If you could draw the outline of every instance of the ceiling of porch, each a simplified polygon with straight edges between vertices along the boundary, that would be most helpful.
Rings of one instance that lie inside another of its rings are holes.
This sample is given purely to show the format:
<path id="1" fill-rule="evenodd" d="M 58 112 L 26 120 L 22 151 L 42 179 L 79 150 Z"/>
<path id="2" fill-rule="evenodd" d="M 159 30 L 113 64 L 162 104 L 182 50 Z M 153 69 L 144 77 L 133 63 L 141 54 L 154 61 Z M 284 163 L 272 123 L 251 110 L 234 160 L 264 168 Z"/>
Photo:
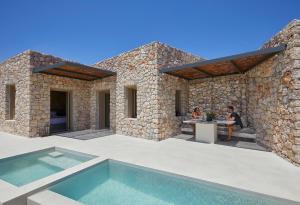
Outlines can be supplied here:
<path id="1" fill-rule="evenodd" d="M 89 81 L 100 79 L 102 78 L 111 76 L 116 74 L 117 73 L 111 71 L 98 68 L 85 65 L 77 63 L 66 61 L 64 61 L 59 63 L 38 67 L 33 68 L 33 73 L 42 73 L 46 74 L 59 76 L 77 79 Z"/>
<path id="2" fill-rule="evenodd" d="M 239 54 L 225 57 L 208 60 L 200 61 L 195 63 L 182 65 L 173 67 L 168 67 L 160 69 L 160 73 L 165 73 L 190 80 L 202 78 L 206 78 L 237 74 L 241 74 L 246 72 L 255 66 L 261 63 L 276 54 L 284 50 L 286 47 L 285 45 L 281 45 L 276 47 L 262 49 L 254 51 Z"/>

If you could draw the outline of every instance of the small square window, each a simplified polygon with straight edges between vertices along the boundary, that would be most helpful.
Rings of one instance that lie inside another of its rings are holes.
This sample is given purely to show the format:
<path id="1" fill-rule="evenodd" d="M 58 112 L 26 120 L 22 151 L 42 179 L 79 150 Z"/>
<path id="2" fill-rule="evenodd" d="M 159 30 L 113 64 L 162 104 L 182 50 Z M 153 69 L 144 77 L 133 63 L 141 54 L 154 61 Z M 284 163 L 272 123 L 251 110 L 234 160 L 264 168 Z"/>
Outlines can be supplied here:
<path id="1" fill-rule="evenodd" d="M 134 87 L 128 87 L 126 88 L 127 100 L 127 114 L 128 118 L 137 118 L 137 89 Z"/>
<path id="2" fill-rule="evenodd" d="M 180 116 L 182 115 L 181 104 L 181 92 L 180 90 L 176 90 L 175 95 L 175 114 L 176 116 Z"/>
<path id="3" fill-rule="evenodd" d="M 15 85 L 6 85 L 6 114 L 6 118 L 7 120 L 11 120 L 15 119 L 15 103 L 16 93 L 16 89 Z"/>

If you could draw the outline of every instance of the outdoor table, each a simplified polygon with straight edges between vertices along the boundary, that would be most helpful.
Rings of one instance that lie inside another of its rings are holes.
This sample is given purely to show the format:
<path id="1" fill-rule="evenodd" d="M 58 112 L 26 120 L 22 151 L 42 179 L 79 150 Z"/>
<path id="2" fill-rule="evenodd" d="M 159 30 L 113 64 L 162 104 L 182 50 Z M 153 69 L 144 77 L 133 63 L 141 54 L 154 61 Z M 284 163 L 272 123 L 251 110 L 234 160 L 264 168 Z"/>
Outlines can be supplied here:
<path id="1" fill-rule="evenodd" d="M 218 120 L 214 121 L 210 121 L 213 122 L 217 123 L 217 125 L 232 125 L 236 122 L 235 121 L 221 120 Z M 192 119 L 190 120 L 186 120 L 182 122 L 185 124 L 193 124 L 207 122 L 207 121 L 196 119 Z"/>
<path id="2" fill-rule="evenodd" d="M 217 124 L 220 125 L 231 125 L 235 124 L 235 121 L 223 120 L 216 120 Z"/>
<path id="3" fill-rule="evenodd" d="M 215 143 L 217 140 L 217 125 L 232 125 L 236 122 L 234 121 L 221 120 L 211 121 L 206 121 L 195 119 L 191 119 L 193 120 L 189 120 L 183 121 L 183 123 L 188 124 L 195 124 L 195 140 L 201 142 L 211 143 Z"/>

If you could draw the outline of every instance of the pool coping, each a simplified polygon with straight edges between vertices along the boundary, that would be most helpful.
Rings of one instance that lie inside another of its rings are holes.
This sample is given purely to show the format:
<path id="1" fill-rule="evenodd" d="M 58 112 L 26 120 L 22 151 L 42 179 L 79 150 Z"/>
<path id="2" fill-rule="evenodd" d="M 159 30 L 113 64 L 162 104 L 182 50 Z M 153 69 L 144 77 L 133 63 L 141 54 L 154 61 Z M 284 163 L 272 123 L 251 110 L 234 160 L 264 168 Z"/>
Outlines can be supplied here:
<path id="1" fill-rule="evenodd" d="M 23 154 L 19 154 L 3 158 L 1 160 L 9 159 L 23 155 L 25 155 L 36 152 L 43 151 L 54 148 L 67 151 L 68 152 L 74 152 L 95 157 L 87 161 L 77 165 L 48 176 L 32 182 L 19 187 L 16 186 L 5 181 L 0 179 L 0 191 L 5 190 L 2 195 L 0 192 L 0 205 L 9 205 L 22 204 L 26 204 L 27 197 L 41 191 L 67 177 L 77 173 L 87 168 L 106 160 L 108 158 L 101 157 L 91 154 L 71 149 L 54 146 L 49 146 L 49 147 L 28 152 L 24 152 Z"/>
<path id="2" fill-rule="evenodd" d="M 149 165 L 146 165 L 142 162 L 138 162 L 136 161 L 115 159 L 114 157 L 108 157 L 107 155 L 103 155 L 103 157 L 97 157 L 81 164 L 75 166 L 49 176 L 20 187 L 16 187 L 14 188 L 7 186 L 10 189 L 8 194 L 6 189 L 4 189 L 6 193 L 4 197 L 0 197 L 0 204 L 11 205 L 15 205 L 17 200 L 22 198 L 25 200 L 29 196 L 42 191 L 52 185 L 73 175 L 85 170 L 85 169 L 93 166 L 106 160 L 112 160 L 128 164 L 135 166 L 144 167 L 150 169 L 168 173 L 183 177 L 218 185 L 225 186 L 236 189 L 248 192 L 253 192 L 253 193 L 272 197 L 273 198 L 278 198 L 278 197 L 274 195 L 270 195 L 263 193 L 252 191 L 249 190 L 227 185 L 214 182 L 208 180 L 204 180 L 200 178 L 188 176 L 188 175 L 181 174 L 174 170 L 165 169 L 161 167 L 153 167 Z M 48 146 L 44 148 L 35 149 L 22 153 L 24 154 L 42 150 L 51 149 L 49 148 L 57 147 L 75 152 L 95 156 L 94 152 L 84 151 L 77 151 L 77 149 L 69 147 L 64 148 L 60 146 Z M 296 204 L 300 203 L 287 198 L 279 198 L 284 200 L 290 201 Z M 16 156 L 21 155 L 21 153 L 13 156 L 2 157 L 2 159 Z M 4 186 L 8 185 L 7 182 L 2 184 Z M 23 204 L 27 204 L 24 201 Z M 0 181 L 1 186 L 1 180 Z M 1 187 L 0 185 L 0 191 Z"/>
<path id="3" fill-rule="evenodd" d="M 85 205 L 81 203 L 64 196 L 56 193 L 52 191 L 48 190 L 44 190 L 44 191 L 39 192 L 27 198 L 27 205 L 53 205 L 53 203 L 57 204 L 70 205 Z"/>
<path id="4" fill-rule="evenodd" d="M 212 182 L 192 177 L 179 174 L 172 172 L 162 170 L 153 168 L 124 161 L 111 158 L 107 158 L 77 172 L 67 176 L 64 178 L 60 180 L 55 182 L 53 185 L 76 175 L 78 175 L 82 172 L 86 171 L 91 168 L 97 166 L 106 161 L 113 161 L 123 165 L 156 173 L 171 177 L 175 177 L 180 179 L 185 180 L 192 182 L 199 183 L 220 189 L 224 189 L 228 191 L 238 193 L 242 193 L 252 197 L 266 198 L 270 200 L 270 202 L 274 201 L 286 203 L 289 205 L 300 205 L 300 203 L 299 202 L 288 199 L 278 197 L 261 193 L 238 188 L 222 184 Z M 72 205 L 77 205 L 82 203 L 55 192 L 48 189 L 52 186 L 50 185 L 44 189 L 47 189 L 47 193 L 43 193 L 45 190 L 36 194 L 36 198 L 40 197 L 39 194 L 40 193 L 49 197 L 49 195 L 55 195 L 55 198 L 59 201 L 55 201 L 58 202 L 61 200 L 67 200 L 64 198 L 70 199 L 70 201 L 67 201 Z M 40 205 L 51 205 L 47 203 L 39 203 L 43 201 L 39 199 L 36 200 Z"/>

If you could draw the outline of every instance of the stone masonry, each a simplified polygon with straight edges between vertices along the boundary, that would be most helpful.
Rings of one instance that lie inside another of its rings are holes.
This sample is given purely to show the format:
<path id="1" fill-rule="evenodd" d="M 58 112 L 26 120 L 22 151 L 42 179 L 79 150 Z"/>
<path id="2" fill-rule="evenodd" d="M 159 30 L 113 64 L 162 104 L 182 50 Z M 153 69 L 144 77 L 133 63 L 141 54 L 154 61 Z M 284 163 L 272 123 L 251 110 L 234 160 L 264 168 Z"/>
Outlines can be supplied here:
<path id="1" fill-rule="evenodd" d="M 94 67 L 115 71 L 117 75 L 94 81 L 86 81 L 58 76 L 32 73 L 32 68 L 57 63 L 65 60 L 54 56 L 42 54 L 34 51 L 26 51 L 1 63 L 0 68 L 0 130 L 20 135 L 34 137 L 46 135 L 45 131 L 50 123 L 50 90 L 56 90 L 69 91 L 72 101 L 70 130 L 99 129 L 99 124 L 97 97 L 100 91 L 106 91 L 110 93 L 110 125 L 112 130 L 119 134 L 154 140 L 162 140 L 180 133 L 181 122 L 197 105 L 205 112 L 215 112 L 218 118 L 226 115 L 228 105 L 233 105 L 241 116 L 244 124 L 256 130 L 258 142 L 264 145 L 271 150 L 293 162 L 300 164 L 300 20 L 294 20 L 262 47 L 273 47 L 283 43 L 287 45 L 286 50 L 259 64 L 245 74 L 218 77 L 194 80 L 187 80 L 159 72 L 161 68 L 196 62 L 204 59 L 159 42 L 154 42 L 121 54 L 115 57 L 96 63 Z M 6 86 L 12 84 L 16 86 L 15 113 L 15 119 L 7 120 L 7 91 Z M 137 88 L 137 118 L 128 118 L 127 101 L 127 88 Z M 175 116 L 175 91 L 180 91 L 181 116 Z"/>
<path id="2" fill-rule="evenodd" d="M 72 100 L 72 104 L 71 127 L 72 130 L 81 130 L 90 128 L 90 93 L 91 83 L 86 81 L 45 74 L 31 74 L 31 78 L 30 91 L 31 95 L 30 132 L 29 136 L 39 136 L 44 134 L 45 128 L 50 126 L 50 90 L 66 91 L 70 92 Z M 57 63 L 63 61 L 63 59 L 47 55 L 43 55 L 39 53 L 35 52 L 30 52 L 31 62 L 31 67 L 37 67 L 50 64 Z"/>
<path id="3" fill-rule="evenodd" d="M 116 119 L 116 133 L 155 140 L 161 140 L 179 133 L 180 121 L 175 115 L 175 90 L 179 89 L 183 91 L 182 100 L 188 101 L 187 90 L 187 81 L 185 80 L 166 75 L 159 74 L 159 68 L 163 66 L 181 64 L 198 61 L 200 59 L 192 55 L 158 42 L 154 42 L 143 46 L 110 59 L 97 63 L 95 66 L 106 69 L 110 69 L 117 72 L 116 91 Z M 126 115 L 126 95 L 125 93 L 126 87 L 131 87 L 133 86 L 137 88 L 137 118 L 129 118 Z M 184 110 L 186 103 L 183 102 Z"/>
<path id="4" fill-rule="evenodd" d="M 294 20 L 285 28 L 264 45 L 264 47 L 273 47 L 283 43 L 287 45 L 286 50 L 257 66 L 252 70 L 247 73 L 248 82 L 247 84 L 248 88 L 247 92 L 248 96 L 248 120 L 257 132 L 259 141 L 280 155 L 296 163 L 300 163 L 300 128 L 299 124 L 300 116 L 299 112 L 300 100 L 300 83 L 299 79 L 300 61 L 300 20 Z"/>
<path id="5" fill-rule="evenodd" d="M 22 135 L 29 136 L 30 128 L 29 124 L 30 122 L 30 85 L 30 58 L 29 51 L 25 51 L 25 52 L 11 58 L 4 62 L 0 64 L 0 84 L 1 82 L 0 91 L 0 123 L 1 131 Z M 6 89 L 6 85 L 14 84 L 16 87 L 16 97 L 15 101 L 16 105 L 15 110 L 15 120 L 7 120 L 6 117 L 8 111 L 7 107 L 6 96 L 7 96 Z"/>

